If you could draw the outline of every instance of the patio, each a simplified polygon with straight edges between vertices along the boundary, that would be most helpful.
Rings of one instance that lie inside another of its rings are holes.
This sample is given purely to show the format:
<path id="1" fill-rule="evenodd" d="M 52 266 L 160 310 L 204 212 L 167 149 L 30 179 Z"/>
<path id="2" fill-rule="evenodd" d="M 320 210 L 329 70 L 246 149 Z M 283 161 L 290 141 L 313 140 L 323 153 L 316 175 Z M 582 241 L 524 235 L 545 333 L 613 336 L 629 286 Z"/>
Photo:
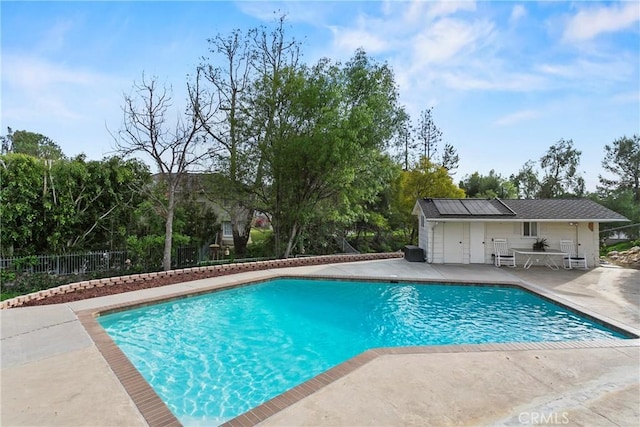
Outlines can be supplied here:
<path id="1" fill-rule="evenodd" d="M 561 346 L 525 350 L 497 347 L 492 351 L 476 351 L 468 345 L 433 353 L 380 355 L 301 400 L 295 402 L 264 421 L 263 425 L 479 425 L 510 425 L 531 424 L 544 418 L 547 424 L 561 424 L 566 418 L 571 424 L 610 425 L 638 425 L 640 340 L 635 339 L 615 346 L 595 346 L 585 343 L 579 348 L 566 349 Z M 524 283 L 555 295 L 560 299 L 581 307 L 586 312 L 637 333 L 640 328 L 640 271 L 613 267 L 602 267 L 591 270 L 550 270 L 545 267 L 509 269 L 483 265 L 432 265 L 393 259 L 389 260 L 288 268 L 244 273 L 51 306 L 17 308 L 0 311 L 2 335 L 1 425 L 23 425 L 148 425 L 78 320 L 76 312 L 116 304 L 280 275 L 317 275 L 438 280 Z"/>

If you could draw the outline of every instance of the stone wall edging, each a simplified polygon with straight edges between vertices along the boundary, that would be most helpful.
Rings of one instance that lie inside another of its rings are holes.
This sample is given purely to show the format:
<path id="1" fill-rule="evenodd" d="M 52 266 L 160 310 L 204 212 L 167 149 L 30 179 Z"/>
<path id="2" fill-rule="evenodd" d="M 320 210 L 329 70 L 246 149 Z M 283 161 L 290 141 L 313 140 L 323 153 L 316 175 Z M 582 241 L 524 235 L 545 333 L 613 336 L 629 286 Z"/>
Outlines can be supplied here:
<path id="1" fill-rule="evenodd" d="M 388 252 L 384 253 L 350 254 L 315 256 L 240 263 L 235 263 L 198 267 L 150 273 L 145 273 L 100 279 L 95 279 L 73 283 L 35 292 L 9 299 L 0 302 L 0 309 L 6 309 L 20 306 L 32 300 L 41 300 L 51 296 L 73 292 L 77 290 L 90 289 L 95 287 L 116 286 L 120 284 L 150 281 L 155 277 L 170 276 L 184 276 L 184 281 L 189 281 L 189 274 L 203 272 L 217 272 L 216 276 L 226 275 L 259 270 L 337 263 L 398 258 L 404 257 L 402 252 Z"/>

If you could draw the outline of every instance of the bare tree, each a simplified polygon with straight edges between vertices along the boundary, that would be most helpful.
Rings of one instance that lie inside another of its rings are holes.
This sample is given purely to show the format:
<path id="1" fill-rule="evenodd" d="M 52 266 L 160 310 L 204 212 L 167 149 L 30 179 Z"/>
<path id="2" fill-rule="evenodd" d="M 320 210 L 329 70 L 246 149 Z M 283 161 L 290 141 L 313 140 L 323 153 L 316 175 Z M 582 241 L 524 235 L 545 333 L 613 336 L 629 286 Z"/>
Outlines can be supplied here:
<path id="1" fill-rule="evenodd" d="M 155 203 L 165 220 L 165 239 L 162 266 L 165 271 L 171 269 L 171 256 L 174 214 L 176 205 L 176 194 L 183 179 L 191 167 L 199 161 L 202 156 L 197 150 L 200 141 L 201 123 L 192 112 L 193 108 L 189 105 L 184 118 L 178 113 L 174 124 L 170 123 L 168 116 L 172 103 L 172 91 L 165 86 L 159 86 L 156 77 L 147 80 L 143 73 L 141 82 L 133 85 L 132 94 L 124 94 L 123 123 L 116 139 L 116 150 L 124 156 L 136 154 L 147 154 L 158 169 L 159 184 L 164 185 L 166 198 L 154 197 Z"/>
<path id="2" fill-rule="evenodd" d="M 210 46 L 209 52 L 216 57 L 214 62 L 224 64 L 217 67 L 207 62 L 209 58 L 203 58 L 203 63 L 197 69 L 195 82 L 189 84 L 189 91 L 195 113 L 204 130 L 214 145 L 210 150 L 215 169 L 219 174 L 218 179 L 223 181 L 220 186 L 221 191 L 219 195 L 229 202 L 222 206 L 230 216 L 236 256 L 243 257 L 249 237 L 253 211 L 248 182 L 252 175 L 247 155 L 247 122 L 245 101 L 246 93 L 252 83 L 251 76 L 255 52 L 251 43 L 255 30 L 251 30 L 246 36 L 239 29 L 226 36 L 220 34 L 209 40 Z M 206 85 L 201 92 L 197 90 L 201 85 Z"/>

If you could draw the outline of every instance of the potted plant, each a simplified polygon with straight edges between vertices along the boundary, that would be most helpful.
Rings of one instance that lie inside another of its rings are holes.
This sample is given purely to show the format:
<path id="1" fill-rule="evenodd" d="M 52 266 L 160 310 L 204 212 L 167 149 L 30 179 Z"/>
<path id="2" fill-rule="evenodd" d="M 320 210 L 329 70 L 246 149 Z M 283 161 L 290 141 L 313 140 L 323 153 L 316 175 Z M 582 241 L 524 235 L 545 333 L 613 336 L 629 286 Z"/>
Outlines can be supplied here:
<path id="1" fill-rule="evenodd" d="M 549 246 L 547 242 L 547 239 L 543 237 L 539 237 L 541 238 L 537 238 L 533 244 L 533 250 L 544 251 L 545 251 L 545 248 Z"/>

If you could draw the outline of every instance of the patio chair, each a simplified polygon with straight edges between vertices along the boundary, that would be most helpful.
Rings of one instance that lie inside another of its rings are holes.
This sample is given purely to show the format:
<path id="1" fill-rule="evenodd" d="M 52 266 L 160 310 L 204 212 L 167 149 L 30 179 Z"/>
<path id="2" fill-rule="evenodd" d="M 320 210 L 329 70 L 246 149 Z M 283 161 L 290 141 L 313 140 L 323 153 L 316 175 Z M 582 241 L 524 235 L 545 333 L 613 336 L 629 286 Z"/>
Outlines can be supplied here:
<path id="1" fill-rule="evenodd" d="M 493 239 L 494 249 L 494 265 L 497 267 L 504 265 L 512 267 L 516 267 L 516 263 L 515 254 L 509 251 L 508 246 L 507 239 L 495 238 Z"/>
<path id="2" fill-rule="evenodd" d="M 588 268 L 587 264 L 587 260 L 585 254 L 581 254 L 577 252 L 576 246 L 572 240 L 560 240 L 560 245 L 561 251 L 567 253 L 563 258 L 564 269 L 570 269 L 574 267 L 574 265 L 586 269 Z"/>

